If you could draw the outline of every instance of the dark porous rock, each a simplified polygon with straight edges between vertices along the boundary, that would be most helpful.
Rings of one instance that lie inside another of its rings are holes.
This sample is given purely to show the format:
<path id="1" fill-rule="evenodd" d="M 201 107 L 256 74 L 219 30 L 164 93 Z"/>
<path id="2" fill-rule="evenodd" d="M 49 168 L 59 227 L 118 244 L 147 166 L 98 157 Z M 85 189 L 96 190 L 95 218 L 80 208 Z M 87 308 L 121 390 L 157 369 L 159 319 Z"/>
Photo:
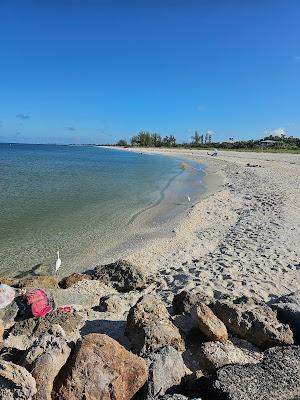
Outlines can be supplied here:
<path id="1" fill-rule="evenodd" d="M 294 334 L 295 340 L 300 343 L 300 290 L 289 294 L 278 298 L 269 305 L 277 311 L 277 316 L 280 321 L 289 325 Z"/>
<path id="2" fill-rule="evenodd" d="M 22 321 L 16 322 L 5 341 L 5 345 L 9 347 L 13 347 L 26 351 L 41 334 L 52 330 L 53 325 L 60 325 L 65 333 L 68 340 L 77 340 L 79 336 L 79 329 L 83 326 L 84 320 L 82 315 L 75 311 L 68 312 L 60 311 L 56 311 L 46 315 L 44 318 L 30 318 Z"/>
<path id="3" fill-rule="evenodd" d="M 52 327 L 52 333 L 47 333 L 43 334 L 36 340 L 28 351 L 23 362 L 23 364 L 36 380 L 37 394 L 34 398 L 36 400 L 51 400 L 51 394 L 53 387 L 53 381 L 66 362 L 70 354 L 71 350 L 66 341 L 62 328 L 58 325 Z"/>
<path id="4" fill-rule="evenodd" d="M 189 376 L 188 375 L 185 384 L 185 393 L 189 399 L 217 400 L 225 400 L 218 395 L 218 390 L 214 386 L 214 379 L 208 375 L 206 376 L 201 373 L 201 371 L 196 371 L 198 372 L 193 374 Z"/>
<path id="5" fill-rule="evenodd" d="M 231 339 L 223 343 L 219 342 L 207 342 L 202 344 L 200 350 L 200 356 L 203 360 L 203 364 L 206 371 L 212 372 L 223 366 L 231 364 L 240 364 L 259 363 L 263 358 L 263 353 L 260 352 L 258 348 L 245 340 L 239 339 L 232 337 Z"/>
<path id="6" fill-rule="evenodd" d="M 172 302 L 173 308 L 175 314 L 189 314 L 194 305 L 202 303 L 203 304 L 210 305 L 213 300 L 213 298 L 207 295 L 199 288 L 195 287 L 195 288 L 183 290 L 175 295 Z"/>
<path id="7" fill-rule="evenodd" d="M 77 273 L 72 273 L 72 274 L 68 276 L 63 278 L 59 283 L 59 287 L 65 289 L 66 289 L 72 286 L 78 282 L 83 281 L 90 280 L 93 278 L 89 275 L 88 275 Z"/>
<path id="8" fill-rule="evenodd" d="M 128 292 L 134 290 L 141 290 L 148 286 L 150 279 L 147 273 L 141 268 L 125 260 L 118 260 L 118 261 L 105 265 L 95 267 L 92 273 L 93 278 L 101 281 L 106 284 L 110 284 L 114 288 L 120 292 Z"/>
<path id="9" fill-rule="evenodd" d="M 34 395 L 37 393 L 35 380 L 31 374 L 23 367 L 4 360 L 0 360 L 0 399 L 7 400 L 32 400 Z"/>
<path id="10" fill-rule="evenodd" d="M 193 307 L 191 311 L 192 318 L 196 321 L 200 330 L 205 336 L 211 340 L 219 341 L 224 342 L 228 339 L 228 335 L 226 327 L 222 321 L 218 318 L 216 316 L 210 308 L 204 304 L 198 304 Z"/>
<path id="11" fill-rule="evenodd" d="M 300 346 L 286 346 L 284 347 L 275 347 L 265 351 L 263 361 L 258 364 L 238 365 L 230 365 L 220 368 L 217 372 L 217 379 L 214 386 L 219 390 L 219 393 L 224 395 L 227 400 L 295 400 L 300 398 Z"/>
<path id="12" fill-rule="evenodd" d="M 141 358 L 131 353 L 121 346 L 118 342 L 106 335 L 93 333 L 86 336 L 82 340 L 77 343 L 74 353 L 71 357 L 69 363 L 65 366 L 63 375 L 59 378 L 60 386 L 55 388 L 56 395 L 53 397 L 58 400 L 75 400 L 79 399 L 92 400 L 129 400 L 145 383 L 147 379 L 147 369 L 145 361 Z"/>
<path id="13" fill-rule="evenodd" d="M 1 319 L 3 323 L 4 329 L 8 329 L 12 327 L 14 325 L 16 316 L 17 316 L 19 309 L 19 308 L 16 302 L 14 300 L 13 302 L 4 308 L 2 309 L 0 309 L 0 319 Z"/>
<path id="14" fill-rule="evenodd" d="M 275 311 L 265 304 L 260 304 L 250 299 L 242 297 L 232 302 L 225 300 L 216 301 L 212 307 L 215 314 L 221 319 L 228 329 L 230 331 L 237 336 L 251 342 L 261 348 L 265 348 L 282 345 L 293 344 L 293 335 L 288 325 L 281 324 L 278 320 Z"/>
<path id="15" fill-rule="evenodd" d="M 162 301 L 157 298 L 153 295 L 143 295 L 138 301 L 130 310 L 127 319 L 127 323 L 125 333 L 131 343 L 133 352 L 142 355 L 147 355 L 157 349 L 162 347 L 171 346 L 180 351 L 184 351 L 185 345 L 178 328 L 174 325 L 166 308 Z"/>
<path id="16" fill-rule="evenodd" d="M 147 386 L 148 397 L 154 397 L 158 395 L 164 395 L 168 391 L 177 392 L 177 388 L 186 374 L 187 370 L 183 361 L 182 356 L 179 352 L 172 347 L 165 347 L 150 354 L 147 360 L 149 368 L 149 376 Z"/>

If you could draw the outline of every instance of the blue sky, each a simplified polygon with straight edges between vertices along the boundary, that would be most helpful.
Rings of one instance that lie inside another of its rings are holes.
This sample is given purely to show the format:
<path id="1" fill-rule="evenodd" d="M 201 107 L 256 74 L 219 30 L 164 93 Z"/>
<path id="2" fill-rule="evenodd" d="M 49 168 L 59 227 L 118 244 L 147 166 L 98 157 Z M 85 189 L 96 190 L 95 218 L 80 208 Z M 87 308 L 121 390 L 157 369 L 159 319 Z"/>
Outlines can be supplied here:
<path id="1" fill-rule="evenodd" d="M 128 138 L 141 130 L 155 131 L 164 135 L 174 134 L 179 141 L 188 140 L 194 131 L 213 131 L 215 140 L 251 138 L 263 137 L 264 133 L 283 127 L 289 135 L 300 136 L 300 1 L 296 0 L 121 0 L 35 0 L 0 0 L 0 141 L 48 143 L 114 142 L 118 138 Z"/>

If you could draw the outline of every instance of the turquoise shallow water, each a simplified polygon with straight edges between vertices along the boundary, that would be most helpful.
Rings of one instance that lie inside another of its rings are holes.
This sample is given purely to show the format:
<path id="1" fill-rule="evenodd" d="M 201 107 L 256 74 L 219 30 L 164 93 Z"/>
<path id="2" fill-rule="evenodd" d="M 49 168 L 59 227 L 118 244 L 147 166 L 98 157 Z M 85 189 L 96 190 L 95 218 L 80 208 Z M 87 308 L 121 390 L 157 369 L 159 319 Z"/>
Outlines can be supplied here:
<path id="1" fill-rule="evenodd" d="M 167 189 L 172 187 L 169 197 L 174 207 L 182 202 L 185 196 L 171 184 L 178 179 L 184 187 L 188 182 L 193 192 L 191 184 L 195 179 L 190 175 L 185 178 L 179 160 L 161 156 L 140 154 L 103 148 L 71 146 L 0 144 L 0 274 L 14 275 L 29 270 L 38 264 L 42 264 L 42 268 L 51 272 L 55 262 L 56 251 L 60 250 L 64 265 L 74 270 L 90 265 L 100 259 L 102 255 L 135 233 L 137 226 L 133 223 L 144 210 L 149 210 L 166 198 Z"/>

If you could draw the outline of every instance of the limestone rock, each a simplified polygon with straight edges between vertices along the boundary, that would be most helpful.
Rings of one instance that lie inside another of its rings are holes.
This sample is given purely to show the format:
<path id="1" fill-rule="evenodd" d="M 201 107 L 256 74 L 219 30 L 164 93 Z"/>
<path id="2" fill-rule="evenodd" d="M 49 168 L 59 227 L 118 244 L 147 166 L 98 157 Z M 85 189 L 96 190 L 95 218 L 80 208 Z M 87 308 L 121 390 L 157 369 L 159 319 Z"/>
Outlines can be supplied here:
<path id="1" fill-rule="evenodd" d="M 76 273 L 72 273 L 72 274 L 68 276 L 63 278 L 59 283 L 59 286 L 64 289 L 66 289 L 72 286 L 78 282 L 85 280 L 90 280 L 93 278 L 89 275 L 82 274 Z"/>
<path id="2" fill-rule="evenodd" d="M 149 283 L 149 278 L 146 272 L 141 268 L 125 260 L 119 260 L 115 262 L 110 264 L 95 267 L 93 274 L 93 278 L 100 280 L 106 284 L 110 284 L 112 287 L 121 292 L 127 292 L 133 290 L 140 290 L 145 288 Z"/>
<path id="3" fill-rule="evenodd" d="M 117 342 L 113 339 L 105 335 L 99 334 L 89 334 L 83 338 L 83 340 L 77 344 L 74 354 L 71 358 L 70 364 L 65 367 L 66 371 L 66 375 L 61 386 L 56 394 L 56 399 L 63 400 L 75 400 L 79 399 L 92 400 L 128 400 L 143 386 L 147 379 L 147 370 L 145 361 L 139 357 L 129 352 Z"/>
<path id="4" fill-rule="evenodd" d="M 4 321 L 0 320 L 0 344 L 3 340 L 4 328 L 3 322 Z"/>
<path id="5" fill-rule="evenodd" d="M 277 311 L 278 318 L 280 321 L 289 325 L 294 334 L 295 339 L 300 343 L 300 290 L 281 297 L 277 299 L 271 303 L 271 307 Z"/>
<path id="6" fill-rule="evenodd" d="M 56 324 L 61 326 L 65 333 L 69 341 L 76 340 L 79 336 L 79 330 L 82 326 L 84 322 L 82 315 L 76 311 L 68 312 L 58 311 L 60 312 L 53 312 L 48 314 L 42 318 L 31 318 L 21 321 L 15 323 L 8 337 L 5 341 L 5 345 L 8 347 L 14 347 L 23 350 L 27 350 L 40 335 L 49 331 Z"/>
<path id="7" fill-rule="evenodd" d="M 247 298 L 235 299 L 235 302 L 230 302 L 226 300 L 217 301 L 213 306 L 213 311 L 223 322 L 230 331 L 237 336 L 251 342 L 259 347 L 266 348 L 274 346 L 289 344 L 293 344 L 293 335 L 288 325 L 281 324 L 278 320 L 275 312 L 265 304 L 259 304 Z"/>
<path id="8" fill-rule="evenodd" d="M 19 280 L 18 286 L 21 287 L 32 287 L 36 288 L 37 287 L 46 288 L 50 288 L 57 287 L 58 285 L 58 279 L 56 276 L 52 275 L 44 275 L 46 276 L 40 275 L 36 275 L 38 276 L 31 276 L 20 279 Z"/>
<path id="9" fill-rule="evenodd" d="M 204 304 L 198 304 L 191 310 L 191 314 L 193 318 L 197 323 L 200 330 L 203 334 L 211 340 L 214 340 L 223 342 L 227 340 L 228 336 L 226 327 L 222 321 L 218 318 L 215 315 L 209 307 Z"/>
<path id="10" fill-rule="evenodd" d="M 125 332 L 131 343 L 133 351 L 141 355 L 146 355 L 161 347 L 171 346 L 180 351 L 184 351 L 185 347 L 184 342 L 177 327 L 173 323 L 167 310 L 163 303 L 153 295 L 145 295 L 138 300 L 138 301 L 130 310 L 127 319 L 126 331 Z"/>
<path id="11" fill-rule="evenodd" d="M 187 371 L 181 355 L 179 352 L 172 347 L 165 347 L 150 354 L 148 358 L 149 371 L 149 375 L 147 387 L 148 395 L 154 397 L 158 395 L 164 395 L 168 389 L 173 388 L 173 391 L 180 384 L 182 379 L 186 374 Z"/>
<path id="12" fill-rule="evenodd" d="M 180 394 L 171 394 L 173 395 L 167 394 L 169 395 L 163 395 L 165 396 L 161 397 L 161 400 L 187 400 L 189 399 L 185 396 Z"/>
<path id="13" fill-rule="evenodd" d="M 31 400 L 36 393 L 37 393 L 35 380 L 29 372 L 23 367 L 4 360 L 0 360 L 0 398 L 4 400 Z"/>
<path id="14" fill-rule="evenodd" d="M 13 302 L 9 304 L 9 305 L 2 309 L 0 309 L 0 319 L 1 319 L 3 323 L 4 329 L 8 329 L 12 327 L 14 325 L 15 321 L 15 319 L 19 310 L 17 303 L 14 300 Z"/>
<path id="15" fill-rule="evenodd" d="M 284 347 L 274 347 L 264 352 L 264 359 L 260 364 L 234 365 L 230 365 L 220 368 L 217 372 L 217 380 L 214 385 L 227 400 L 295 400 L 299 398 L 300 394 L 300 346 L 288 346 Z"/>
<path id="16" fill-rule="evenodd" d="M 241 364 L 256 363 L 260 362 L 263 358 L 263 353 L 260 352 L 259 349 L 250 343 L 244 340 L 232 337 L 231 339 L 223 343 L 217 342 L 207 342 L 201 345 L 200 353 L 202 358 L 203 358 L 205 370 L 211 372 L 216 370 L 219 368 L 229 364 Z"/>
<path id="17" fill-rule="evenodd" d="M 207 295 L 200 289 L 196 287 L 195 288 L 183 290 L 175 295 L 172 302 L 173 308 L 175 314 L 189 314 L 192 308 L 197 304 L 203 304 L 210 305 L 213 300 L 213 298 Z"/>
<path id="18" fill-rule="evenodd" d="M 36 385 L 38 394 L 33 398 L 37 400 L 51 400 L 51 394 L 53 386 L 53 381 L 69 357 L 71 351 L 64 336 L 64 332 L 57 325 L 57 330 L 55 324 L 51 334 L 47 333 L 41 335 L 33 344 L 27 353 L 24 362 L 24 366 L 29 370 L 36 381 Z"/>

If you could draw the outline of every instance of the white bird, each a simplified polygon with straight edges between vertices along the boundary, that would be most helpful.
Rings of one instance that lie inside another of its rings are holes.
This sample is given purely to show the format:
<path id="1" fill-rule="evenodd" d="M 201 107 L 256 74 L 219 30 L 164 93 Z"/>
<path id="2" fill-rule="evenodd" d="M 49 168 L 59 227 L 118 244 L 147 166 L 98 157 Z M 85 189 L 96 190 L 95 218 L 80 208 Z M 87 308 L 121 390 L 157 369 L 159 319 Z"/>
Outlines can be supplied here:
<path id="1" fill-rule="evenodd" d="M 187 198 L 190 203 L 191 199 L 189 195 L 188 194 Z"/>
<path id="2" fill-rule="evenodd" d="M 55 270 L 56 274 L 61 265 L 61 261 L 62 262 L 59 256 L 59 251 L 57 251 L 57 258 L 55 268 Z"/>

